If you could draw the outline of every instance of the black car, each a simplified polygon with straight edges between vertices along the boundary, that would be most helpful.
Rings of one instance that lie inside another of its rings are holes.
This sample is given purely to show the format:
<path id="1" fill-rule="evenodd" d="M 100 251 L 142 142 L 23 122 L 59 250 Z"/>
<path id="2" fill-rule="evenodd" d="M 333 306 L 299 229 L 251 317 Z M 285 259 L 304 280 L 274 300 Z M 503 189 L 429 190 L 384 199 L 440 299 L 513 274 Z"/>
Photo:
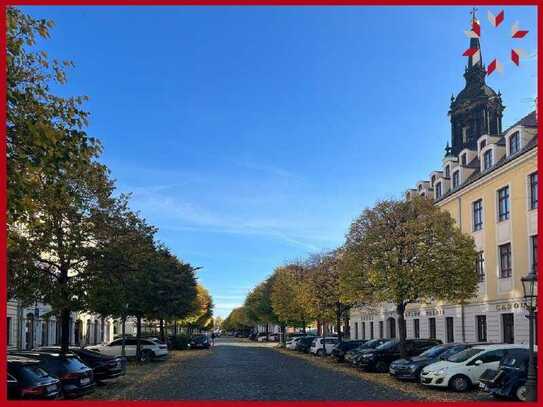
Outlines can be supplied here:
<path id="1" fill-rule="evenodd" d="M 391 363 L 395 360 L 400 358 L 400 340 L 391 340 L 373 349 L 369 349 L 362 352 L 358 361 L 357 365 L 365 370 L 380 372 L 380 373 L 387 372 Z M 405 350 L 408 357 L 416 356 L 436 345 L 441 344 L 441 340 L 431 339 L 407 339 L 405 342 Z"/>
<path id="2" fill-rule="evenodd" d="M 296 343 L 295 348 L 295 350 L 306 353 L 310 353 L 309 352 L 313 341 L 316 337 L 312 335 L 311 336 L 307 336 L 299 338 Z"/>
<path id="3" fill-rule="evenodd" d="M 101 354 L 97 352 L 83 348 L 75 347 L 70 347 L 69 350 L 76 355 L 88 366 L 93 370 L 94 378 L 97 382 L 100 382 L 116 378 L 125 374 L 126 372 L 127 358 L 120 356 L 113 356 Z M 60 352 L 60 347 L 43 347 L 36 349 L 38 351 Z"/>
<path id="4" fill-rule="evenodd" d="M 193 337 L 192 337 L 189 343 L 190 348 L 195 349 L 208 349 L 211 347 L 211 343 L 207 335 L 198 335 Z"/>
<path id="5" fill-rule="evenodd" d="M 395 360 L 390 364 L 389 373 L 396 378 L 404 380 L 419 380 L 422 369 L 428 365 L 439 361 L 444 360 L 453 355 L 470 347 L 472 345 L 464 344 L 449 343 L 445 344 L 437 345 L 425 351 L 419 355 L 402 359 Z"/>
<path id="6" fill-rule="evenodd" d="M 94 391 L 96 386 L 92 369 L 86 365 L 73 353 L 62 354 L 58 352 L 42 351 L 25 351 L 23 352 L 14 352 L 13 355 L 21 356 L 40 361 L 39 365 L 51 375 L 59 379 L 61 384 L 61 394 L 66 398 L 74 398 L 79 397 Z"/>
<path id="7" fill-rule="evenodd" d="M 344 362 L 345 354 L 349 351 L 357 348 L 367 342 L 367 340 L 352 340 L 350 341 L 342 341 L 336 345 L 334 347 L 331 352 L 332 357 L 333 357 L 339 362 Z"/>
<path id="8" fill-rule="evenodd" d="M 488 392 L 493 396 L 497 398 L 516 399 L 522 401 L 526 401 L 526 385 L 527 373 L 529 362 L 529 349 L 510 349 L 501 360 L 497 370 L 487 369 L 481 376 L 479 380 L 481 389 Z M 537 353 L 535 359 L 537 361 Z"/>
<path id="9" fill-rule="evenodd" d="M 346 361 L 356 365 L 358 359 L 366 350 L 370 349 L 374 349 L 379 346 L 389 341 L 389 339 L 383 339 L 371 339 L 367 341 L 363 344 L 351 350 L 347 351 L 344 358 Z"/>
<path id="10" fill-rule="evenodd" d="M 46 400 L 55 399 L 60 395 L 61 385 L 59 380 L 51 375 L 41 367 L 39 361 L 20 356 L 8 355 L 7 359 L 8 369 L 8 399 L 12 400 L 21 399 L 37 399 Z"/>

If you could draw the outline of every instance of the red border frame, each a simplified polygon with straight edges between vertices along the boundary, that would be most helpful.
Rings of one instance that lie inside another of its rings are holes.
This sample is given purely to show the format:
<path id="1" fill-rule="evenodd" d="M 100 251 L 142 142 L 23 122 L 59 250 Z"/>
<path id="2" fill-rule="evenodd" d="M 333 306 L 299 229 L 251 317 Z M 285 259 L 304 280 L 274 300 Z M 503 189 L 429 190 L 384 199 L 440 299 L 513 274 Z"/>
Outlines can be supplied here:
<path id="1" fill-rule="evenodd" d="M 6 40 L 6 28 L 5 7 L 13 5 L 67 5 L 164 6 L 172 5 L 187 6 L 276 6 L 363 6 L 416 6 L 420 5 L 435 6 L 474 5 L 474 1 L 464 0 L 443 1 L 433 0 L 357 0 L 250 0 L 246 1 L 220 0 L 125 0 L 10 0 L 0 0 L 0 6 L 2 13 L 0 17 L 0 43 L 5 48 Z M 61 401 L 64 406 L 73 406 L 105 404 L 119 406 L 139 406 L 144 403 L 151 406 L 169 406 L 176 404 L 189 407 L 242 406 L 254 405 L 280 407 L 285 407 L 295 404 L 305 406 L 338 406 L 374 404 L 393 407 L 398 403 L 407 403 L 403 401 L 233 401 Z M 2 326 L 6 327 L 7 309 L 7 233 L 6 229 L 7 215 L 7 173 L 6 150 L 6 126 L 1 126 L 0 131 L 0 184 L 5 186 L 0 193 L 0 247 L 4 248 L 0 256 L 0 270 L 3 277 L 0 283 L 0 315 Z M 542 37 L 543 17 L 541 2 L 537 0 L 522 0 L 518 1 L 508 0 L 477 0 L 476 5 L 505 5 L 510 6 L 529 5 L 537 7 L 538 32 L 538 64 L 537 68 L 538 78 L 543 78 L 543 70 L 539 58 L 543 53 Z M 6 122 L 6 52 L 4 48 L 0 57 L 0 89 L 3 102 L 0 106 L 0 120 Z M 7 401 L 6 382 L 6 370 L 2 367 L 0 379 L 0 403 L 12 406 L 27 406 L 30 402 L 16 401 Z M 450 402 L 410 401 L 411 405 L 462 406 L 472 406 L 477 402 Z M 541 377 L 543 370 L 543 358 L 539 352 L 538 363 L 539 379 L 537 389 L 540 402 L 543 398 L 543 381 Z M 0 335 L 0 366 L 6 366 L 6 335 Z M 543 103 L 539 97 L 543 92 L 543 80 L 539 80 L 538 87 L 537 112 L 541 111 Z M 538 319 L 538 337 L 543 338 L 543 318 L 539 312 Z M 538 148 L 538 174 L 543 166 L 543 152 Z M 540 205 L 538 211 L 538 230 L 543 230 L 543 221 Z M 51 401 L 33 401 L 32 405 L 50 405 Z M 502 406 L 519 406 L 516 402 L 502 402 Z M 540 187 L 538 193 L 540 203 L 543 197 L 543 188 Z M 539 142 L 542 138 L 541 133 L 541 124 L 539 120 L 538 127 Z M 538 243 L 538 255 L 540 259 L 543 249 Z M 538 284 L 538 297 L 543 293 L 543 288 Z M 537 405 L 540 403 L 530 403 L 525 405 Z"/>

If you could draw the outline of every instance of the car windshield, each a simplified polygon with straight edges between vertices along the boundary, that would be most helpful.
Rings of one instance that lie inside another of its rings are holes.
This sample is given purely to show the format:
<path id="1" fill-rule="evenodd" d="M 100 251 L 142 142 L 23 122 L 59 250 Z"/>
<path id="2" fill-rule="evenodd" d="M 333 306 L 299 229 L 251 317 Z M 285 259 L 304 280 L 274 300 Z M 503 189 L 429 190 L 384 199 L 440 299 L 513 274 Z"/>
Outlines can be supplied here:
<path id="1" fill-rule="evenodd" d="M 397 340 L 390 340 L 380 345 L 375 348 L 377 350 L 389 350 L 395 348 L 399 343 L 399 341 Z"/>
<path id="2" fill-rule="evenodd" d="M 447 361 L 455 363 L 459 363 L 464 362 L 474 356 L 482 352 L 483 350 L 484 349 L 476 348 L 469 348 L 451 356 L 447 359 Z"/>
<path id="3" fill-rule="evenodd" d="M 385 342 L 381 339 L 372 339 L 374 340 L 369 340 L 369 341 L 359 346 L 357 349 L 371 349 L 375 348 L 380 345 L 384 343 Z"/>
<path id="4" fill-rule="evenodd" d="M 461 346 L 457 346 L 451 347 L 443 352 L 440 356 L 441 359 L 445 360 L 458 353 L 466 349 L 466 346 L 459 345 Z"/>
<path id="5" fill-rule="evenodd" d="M 437 345 L 427 350 L 420 355 L 421 357 L 434 358 L 447 351 L 447 347 L 442 345 Z"/>

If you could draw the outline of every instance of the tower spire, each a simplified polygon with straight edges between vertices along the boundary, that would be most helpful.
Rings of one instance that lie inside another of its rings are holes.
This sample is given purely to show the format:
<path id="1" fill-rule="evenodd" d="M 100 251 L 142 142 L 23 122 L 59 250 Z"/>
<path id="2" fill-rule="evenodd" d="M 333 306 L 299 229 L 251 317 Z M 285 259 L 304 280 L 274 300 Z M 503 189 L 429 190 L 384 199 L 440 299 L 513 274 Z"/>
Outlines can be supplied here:
<path id="1" fill-rule="evenodd" d="M 468 62 L 468 70 L 475 66 L 478 66 L 482 68 L 482 56 L 480 44 L 479 36 L 470 38 L 470 48 L 476 48 L 478 51 L 478 55 L 474 55 L 469 57 Z M 469 13 L 471 16 L 471 26 L 473 32 L 475 28 L 473 27 L 478 26 L 480 31 L 480 25 L 476 15 L 478 8 L 474 7 Z"/>

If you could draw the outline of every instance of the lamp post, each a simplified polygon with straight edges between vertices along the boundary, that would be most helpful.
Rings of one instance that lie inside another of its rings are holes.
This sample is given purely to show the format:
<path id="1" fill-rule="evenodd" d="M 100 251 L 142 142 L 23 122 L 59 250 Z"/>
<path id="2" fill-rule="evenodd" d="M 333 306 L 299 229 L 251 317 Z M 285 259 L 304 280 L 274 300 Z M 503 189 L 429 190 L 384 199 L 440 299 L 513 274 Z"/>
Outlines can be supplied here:
<path id="1" fill-rule="evenodd" d="M 522 285 L 524 293 L 524 297 L 529 313 L 527 317 L 529 320 L 529 361 L 526 384 L 526 401 L 536 401 L 537 397 L 536 390 L 537 390 L 536 367 L 536 363 L 534 350 L 535 326 L 535 314 L 537 290 L 537 278 L 535 270 L 532 270 L 525 276 L 521 278 Z"/>

